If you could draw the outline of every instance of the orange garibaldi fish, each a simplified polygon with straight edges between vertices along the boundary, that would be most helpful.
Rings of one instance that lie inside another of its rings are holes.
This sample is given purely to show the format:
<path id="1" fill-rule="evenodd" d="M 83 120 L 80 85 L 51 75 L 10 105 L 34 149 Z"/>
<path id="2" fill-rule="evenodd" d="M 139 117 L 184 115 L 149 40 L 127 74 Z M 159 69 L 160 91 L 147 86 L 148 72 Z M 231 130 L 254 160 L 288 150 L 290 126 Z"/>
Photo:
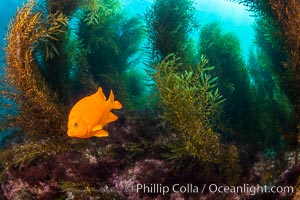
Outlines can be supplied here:
<path id="1" fill-rule="evenodd" d="M 68 122 L 68 133 L 67 131 L 68 136 L 72 137 L 85 138 L 89 138 L 94 136 L 99 137 L 104 137 L 108 136 L 108 132 L 102 129 L 105 125 L 118 119 L 118 117 L 110 111 L 113 109 L 121 109 L 122 105 L 119 101 L 115 101 L 113 92 L 111 90 L 108 100 L 106 100 L 106 97 L 103 92 L 100 86 L 97 92 L 78 101 L 73 107 L 70 112 Z"/>

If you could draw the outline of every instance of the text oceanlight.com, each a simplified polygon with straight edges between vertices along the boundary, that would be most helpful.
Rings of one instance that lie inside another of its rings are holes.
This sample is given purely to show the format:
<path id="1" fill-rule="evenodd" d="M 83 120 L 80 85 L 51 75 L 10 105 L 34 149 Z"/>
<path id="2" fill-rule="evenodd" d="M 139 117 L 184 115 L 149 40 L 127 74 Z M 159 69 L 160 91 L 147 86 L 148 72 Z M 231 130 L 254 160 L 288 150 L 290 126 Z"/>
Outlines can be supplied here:
<path id="1" fill-rule="evenodd" d="M 185 185 L 175 184 L 171 186 L 164 185 L 160 184 L 137 184 L 136 189 L 137 193 L 154 194 L 160 194 L 165 195 L 168 193 L 173 193 L 171 192 L 180 193 L 188 193 L 193 194 L 209 192 L 212 193 L 243 193 L 251 195 L 254 195 L 260 193 L 289 193 L 289 194 L 294 192 L 294 188 L 291 186 L 271 186 L 263 185 L 265 186 L 244 184 L 240 186 L 231 186 L 212 184 L 203 184 L 202 186 L 190 184 Z"/>

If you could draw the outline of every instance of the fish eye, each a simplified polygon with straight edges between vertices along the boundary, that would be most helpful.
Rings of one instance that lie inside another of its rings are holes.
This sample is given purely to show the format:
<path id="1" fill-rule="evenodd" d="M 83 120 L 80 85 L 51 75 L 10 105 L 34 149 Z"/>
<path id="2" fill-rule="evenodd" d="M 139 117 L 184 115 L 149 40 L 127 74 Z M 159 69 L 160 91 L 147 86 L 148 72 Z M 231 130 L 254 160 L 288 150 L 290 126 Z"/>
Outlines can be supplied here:
<path id="1" fill-rule="evenodd" d="M 76 122 L 74 122 L 73 127 L 75 127 L 75 129 L 78 125 L 78 123 Z"/>

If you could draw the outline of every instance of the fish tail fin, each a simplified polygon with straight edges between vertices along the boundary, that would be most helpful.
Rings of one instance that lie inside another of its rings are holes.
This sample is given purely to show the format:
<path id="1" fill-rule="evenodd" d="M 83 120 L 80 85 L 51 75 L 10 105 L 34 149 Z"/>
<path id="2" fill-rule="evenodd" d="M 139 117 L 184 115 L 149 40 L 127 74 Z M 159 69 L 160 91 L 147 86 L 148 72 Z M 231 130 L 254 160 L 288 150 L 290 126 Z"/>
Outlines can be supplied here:
<path id="1" fill-rule="evenodd" d="M 118 101 L 114 101 L 113 109 L 121 109 L 122 108 L 122 104 Z"/>

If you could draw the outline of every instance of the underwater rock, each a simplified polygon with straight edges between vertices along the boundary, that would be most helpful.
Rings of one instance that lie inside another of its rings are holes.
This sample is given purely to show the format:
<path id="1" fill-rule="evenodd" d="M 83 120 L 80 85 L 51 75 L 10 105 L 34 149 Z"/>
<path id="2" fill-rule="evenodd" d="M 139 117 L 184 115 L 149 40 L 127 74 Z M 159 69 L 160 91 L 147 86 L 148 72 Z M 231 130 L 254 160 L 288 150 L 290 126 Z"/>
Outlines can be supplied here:
<path id="1" fill-rule="evenodd" d="M 93 138 L 85 140 L 75 139 L 68 139 L 72 148 L 66 151 L 38 157 L 30 162 L 25 162 L 17 167 L 10 167 L 6 172 L 6 176 L 1 184 L 3 199 L 13 200 L 34 199 L 52 200 L 57 199 L 97 199 L 108 200 L 112 199 L 121 200 L 136 200 L 140 199 L 147 200 L 155 199 L 160 200 L 178 200 L 182 199 L 199 200 L 244 200 L 277 199 L 284 200 L 292 197 L 284 193 L 276 194 L 257 194 L 252 196 L 248 193 L 233 193 L 223 194 L 206 191 L 202 194 L 183 193 L 171 191 L 164 195 L 159 192 L 149 193 L 142 191 L 137 192 L 137 184 L 147 185 L 156 184 L 171 187 L 177 183 L 183 186 L 190 184 L 198 185 L 214 183 L 220 185 L 225 182 L 212 171 L 207 179 L 202 166 L 187 168 L 178 171 L 155 151 L 167 141 L 162 140 L 158 141 L 159 135 L 158 131 L 164 131 L 154 127 L 158 124 L 157 118 L 151 116 L 151 112 L 143 111 L 123 111 L 118 113 L 119 121 L 106 127 L 110 134 L 108 138 Z M 290 158 L 295 154 L 288 154 L 286 160 L 293 160 L 282 173 L 274 177 L 274 185 L 291 185 L 296 186 L 300 172 L 300 168 L 295 159 Z M 252 185 L 261 184 L 267 164 L 273 165 L 272 161 L 267 163 L 266 158 L 260 154 L 255 165 L 249 167 L 249 171 L 243 182 Z M 295 199 L 299 193 L 296 189 Z"/>
<path id="2" fill-rule="evenodd" d="M 142 199 L 152 199 L 154 195 L 156 199 L 158 199 L 159 193 L 149 195 L 142 193 L 137 193 L 137 185 L 140 184 L 150 185 L 154 183 L 161 183 L 163 184 L 168 175 L 170 170 L 165 162 L 163 161 L 151 159 L 147 159 L 145 160 L 136 162 L 134 167 L 128 169 L 124 171 L 120 174 L 116 174 L 112 177 L 111 181 L 119 195 L 129 200 Z"/>
<path id="3" fill-rule="evenodd" d="M 36 199 L 51 200 L 59 196 L 58 190 L 56 182 L 50 182 L 46 183 L 44 182 L 40 182 L 34 187 L 33 187 L 25 181 L 19 178 L 18 179 L 12 180 L 7 181 L 5 184 L 2 184 L 2 188 L 3 194 L 8 200 L 15 200 L 32 199 Z"/>
<path id="4" fill-rule="evenodd" d="M 294 165 L 293 165 L 291 169 L 288 169 L 286 170 L 281 174 L 276 182 L 276 185 L 281 185 L 281 186 L 285 185 L 292 186 L 296 186 L 298 179 L 300 176 L 300 164 L 298 163 Z"/>
<path id="5" fill-rule="evenodd" d="M 18 199 L 41 199 L 50 200 L 56 197 L 65 195 L 68 191 L 79 190 L 81 194 L 87 192 L 88 188 L 100 188 L 105 185 L 108 179 L 112 174 L 114 172 L 118 170 L 120 162 L 114 160 L 110 158 L 105 158 L 101 159 L 96 162 L 91 162 L 86 157 L 85 153 L 74 152 L 60 153 L 56 156 L 49 157 L 46 159 L 42 159 L 38 160 L 33 163 L 20 167 L 22 168 L 10 169 L 8 172 L 8 178 L 2 185 L 2 190 L 3 194 L 8 200 L 17 198 Z"/>
<path id="6" fill-rule="evenodd" d="M 125 146 L 135 141 L 139 142 L 141 132 L 146 130 L 151 132 L 155 123 L 153 119 L 142 117 L 143 112 L 123 112 L 123 115 L 118 122 L 107 127 L 111 133 L 110 137 L 103 139 L 90 139 L 85 141 L 73 139 L 68 140 L 71 146 L 69 150 L 64 151 L 53 154 L 48 154 L 45 150 L 44 154 L 34 159 L 30 162 L 25 162 L 17 167 L 9 167 L 4 173 L 4 182 L 1 184 L 3 197 L 9 200 L 15 197 L 21 199 L 52 199 L 59 197 L 74 199 L 98 198 L 103 199 L 124 199 L 118 192 L 122 186 L 128 184 L 130 180 L 126 180 L 118 185 L 111 181 L 113 175 L 120 174 L 128 168 L 131 164 L 125 151 L 121 153 L 116 152 L 118 148 L 123 151 Z M 154 162 L 151 166 L 158 164 Z M 25 139 L 23 142 L 28 143 Z"/>

